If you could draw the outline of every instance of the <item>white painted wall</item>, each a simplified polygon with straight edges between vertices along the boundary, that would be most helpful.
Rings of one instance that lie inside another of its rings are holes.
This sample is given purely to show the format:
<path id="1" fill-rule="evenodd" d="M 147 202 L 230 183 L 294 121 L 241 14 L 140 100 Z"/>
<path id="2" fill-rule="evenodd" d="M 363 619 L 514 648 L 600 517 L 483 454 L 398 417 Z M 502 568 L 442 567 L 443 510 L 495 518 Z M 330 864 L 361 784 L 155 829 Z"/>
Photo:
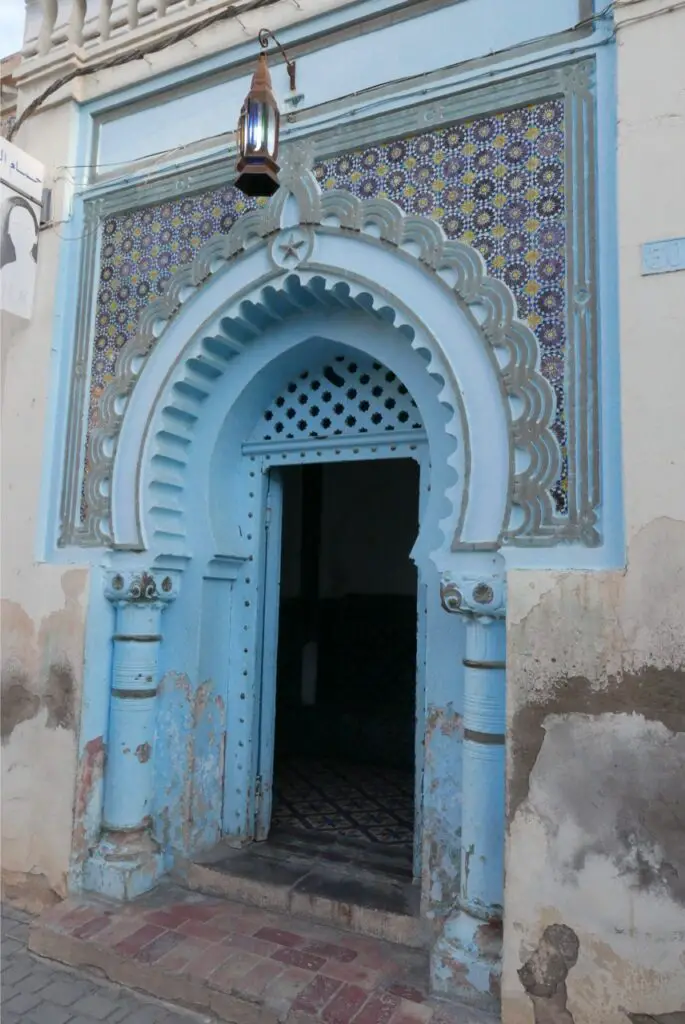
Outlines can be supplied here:
<path id="1" fill-rule="evenodd" d="M 685 10 L 669 13 L 667 0 L 648 0 L 639 7 L 640 16 L 663 11 L 661 16 L 631 24 L 637 9 L 627 7 L 622 17 L 628 23 L 619 33 L 618 67 L 619 133 L 619 227 L 622 339 L 621 356 L 626 534 L 629 542 L 656 517 L 685 520 L 685 424 L 682 383 L 685 378 L 685 272 L 642 276 L 640 246 L 649 241 L 685 236 L 685 189 L 682 182 L 685 165 L 685 66 L 682 59 L 685 42 Z"/>
<path id="2" fill-rule="evenodd" d="M 627 1024 L 626 1011 L 658 1014 L 685 1008 L 685 793 L 685 512 L 685 404 L 681 395 L 685 373 L 685 272 L 642 277 L 640 247 L 644 242 L 685 235 L 685 64 L 685 9 L 672 10 L 666 0 L 618 5 L 618 205 L 620 264 L 620 335 L 623 468 L 627 561 L 625 572 L 600 574 L 515 572 L 509 578 L 508 654 L 509 800 L 512 817 L 508 840 L 503 1001 L 505 1024 L 534 1024 L 533 1008 L 516 975 L 549 923 L 566 923 L 580 940 L 580 958 L 568 977 L 568 1006 L 575 1024 Z"/>
<path id="3" fill-rule="evenodd" d="M 269 27 L 297 61 L 297 91 L 301 98 L 283 122 L 283 137 L 343 117 L 345 121 L 368 116 L 364 95 L 376 114 L 391 82 L 406 82 L 417 100 L 440 99 L 440 82 L 421 77 L 524 45 L 531 39 L 544 40 L 570 30 L 582 16 L 587 0 L 518 0 L 516 16 L 512 18 L 510 0 L 451 0 L 422 12 L 393 13 L 395 8 L 407 6 L 399 0 L 301 0 L 279 0 L 264 11 L 259 9 L 219 23 L 157 53 L 75 80 L 46 101 L 51 105 L 70 97 L 91 107 L 102 123 L 95 125 L 93 151 L 99 174 L 112 175 L 133 161 L 153 157 L 153 166 L 172 160 L 187 147 L 193 151 L 226 145 L 224 136 L 231 136 L 254 69 L 259 29 Z M 46 87 L 46 64 L 51 76 L 70 67 L 67 53 L 56 52 L 24 62 L 20 77 L 20 110 Z M 109 42 L 87 50 L 90 63 L 114 54 L 122 56 L 170 28 L 168 18 L 139 30 L 116 33 Z M 288 93 L 288 77 L 281 57 L 271 59 L 274 91 L 282 105 Z M 182 70 L 196 64 L 189 82 L 178 88 Z M 202 14 L 199 4 L 191 12 L 175 10 L 192 21 Z M 401 95 L 385 98 L 393 107 L 405 103 Z M 387 14 L 383 23 L 359 21 Z M 329 34 L 340 30 L 334 41 Z"/>
<path id="4" fill-rule="evenodd" d="M 61 241 L 59 227 L 42 231 L 39 244 L 38 280 L 32 320 L 27 323 L 4 317 L 1 340 L 2 364 L 2 496 L 0 564 L 2 647 L 2 862 L 3 884 L 33 903 L 65 891 L 71 840 L 78 721 L 80 706 L 85 614 L 87 602 L 87 572 L 83 569 L 38 564 L 36 551 L 42 527 L 40 522 L 41 486 L 46 465 L 45 432 L 49 393 L 56 386 L 51 365 L 55 294 Z M 20 145 L 48 166 L 68 162 L 71 108 L 65 105 L 34 118 L 21 133 Z"/>

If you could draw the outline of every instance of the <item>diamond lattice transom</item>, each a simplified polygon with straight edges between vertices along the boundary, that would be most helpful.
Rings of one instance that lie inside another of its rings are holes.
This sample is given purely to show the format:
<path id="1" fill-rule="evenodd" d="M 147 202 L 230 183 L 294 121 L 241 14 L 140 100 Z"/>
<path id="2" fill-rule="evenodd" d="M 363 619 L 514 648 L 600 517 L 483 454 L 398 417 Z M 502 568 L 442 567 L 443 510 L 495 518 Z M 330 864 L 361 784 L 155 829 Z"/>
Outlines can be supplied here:
<path id="1" fill-rule="evenodd" d="M 339 355 L 334 356 L 316 372 L 305 370 L 291 380 L 265 411 L 252 439 L 263 442 L 295 439 L 320 438 L 350 434 L 385 433 L 401 430 L 423 430 L 419 412 L 405 385 L 384 365 L 364 355 Z"/>

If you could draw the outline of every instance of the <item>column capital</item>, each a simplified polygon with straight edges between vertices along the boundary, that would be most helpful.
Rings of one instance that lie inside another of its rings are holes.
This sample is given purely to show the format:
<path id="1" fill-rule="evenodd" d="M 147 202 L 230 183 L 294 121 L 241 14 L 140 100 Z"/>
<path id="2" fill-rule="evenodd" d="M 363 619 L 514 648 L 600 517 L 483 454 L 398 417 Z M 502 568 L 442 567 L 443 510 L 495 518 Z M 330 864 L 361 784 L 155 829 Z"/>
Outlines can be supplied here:
<path id="1" fill-rule="evenodd" d="M 178 582 L 168 572 L 143 570 L 119 570 L 107 572 L 105 587 L 105 595 L 111 601 L 117 604 L 130 604 L 136 606 L 150 607 L 154 605 L 162 606 L 174 600 L 178 591 Z"/>
<path id="2" fill-rule="evenodd" d="M 445 572 L 441 574 L 440 588 L 441 602 L 444 609 L 449 612 L 491 619 L 498 619 L 504 617 L 506 610 L 506 585 L 504 574 L 490 572 L 480 573 L 470 572 Z"/>

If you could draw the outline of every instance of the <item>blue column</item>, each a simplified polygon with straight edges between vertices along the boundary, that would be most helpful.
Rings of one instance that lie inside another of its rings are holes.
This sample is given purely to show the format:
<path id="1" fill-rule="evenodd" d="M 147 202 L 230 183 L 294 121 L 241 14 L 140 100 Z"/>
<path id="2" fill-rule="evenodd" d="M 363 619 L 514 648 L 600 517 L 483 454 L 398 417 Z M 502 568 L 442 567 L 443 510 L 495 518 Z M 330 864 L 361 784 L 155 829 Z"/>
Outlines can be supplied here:
<path id="1" fill-rule="evenodd" d="M 503 879 L 505 780 L 505 668 L 506 634 L 504 621 L 483 616 L 471 616 L 466 623 L 466 656 L 464 660 L 463 771 L 461 867 L 459 904 L 461 908 L 484 920 L 501 919 L 503 898 Z"/>
<path id="2" fill-rule="evenodd" d="M 505 713 L 506 703 L 505 662 L 506 640 L 503 579 L 496 575 L 476 578 L 443 578 L 441 593 L 444 609 L 464 616 L 466 635 L 464 671 L 462 821 L 460 887 L 456 906 L 446 919 L 442 934 L 431 953 L 431 979 L 433 990 L 487 1008 L 496 1006 L 499 998 L 504 867 L 505 798 Z"/>
<path id="3" fill-rule="evenodd" d="M 116 608 L 113 650 L 102 828 L 101 837 L 86 866 L 84 880 L 86 887 L 120 899 L 133 899 L 154 886 L 161 872 L 161 857 L 150 832 L 153 777 L 153 751 L 162 612 L 176 594 L 176 586 L 169 575 L 161 573 L 113 572 L 107 580 L 106 595 Z"/>

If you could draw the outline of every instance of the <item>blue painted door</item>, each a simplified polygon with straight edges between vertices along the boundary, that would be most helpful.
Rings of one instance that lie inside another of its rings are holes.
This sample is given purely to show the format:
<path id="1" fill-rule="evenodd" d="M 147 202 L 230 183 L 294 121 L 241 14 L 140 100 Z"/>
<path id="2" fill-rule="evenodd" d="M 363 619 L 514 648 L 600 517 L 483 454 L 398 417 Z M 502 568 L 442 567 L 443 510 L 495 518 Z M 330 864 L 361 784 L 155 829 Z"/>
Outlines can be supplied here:
<path id="1" fill-rule="evenodd" d="M 263 618 L 261 641 L 261 682 L 259 698 L 259 749 L 255 790 L 255 840 L 262 841 L 268 837 L 272 812 L 277 670 L 278 635 L 280 599 L 281 551 L 283 490 L 282 475 L 276 470 L 270 470 L 267 476 L 266 502 L 264 518 L 265 541 L 262 574 Z"/>
<path id="2" fill-rule="evenodd" d="M 413 873 L 415 881 L 421 878 L 422 848 L 423 789 L 426 716 L 425 710 L 427 617 L 427 589 L 419 567 L 417 565 L 417 642 L 416 665 L 415 723 L 414 819 Z M 419 461 L 420 474 L 419 483 L 419 524 L 423 523 L 429 495 L 428 488 L 430 469 L 426 451 Z"/>

